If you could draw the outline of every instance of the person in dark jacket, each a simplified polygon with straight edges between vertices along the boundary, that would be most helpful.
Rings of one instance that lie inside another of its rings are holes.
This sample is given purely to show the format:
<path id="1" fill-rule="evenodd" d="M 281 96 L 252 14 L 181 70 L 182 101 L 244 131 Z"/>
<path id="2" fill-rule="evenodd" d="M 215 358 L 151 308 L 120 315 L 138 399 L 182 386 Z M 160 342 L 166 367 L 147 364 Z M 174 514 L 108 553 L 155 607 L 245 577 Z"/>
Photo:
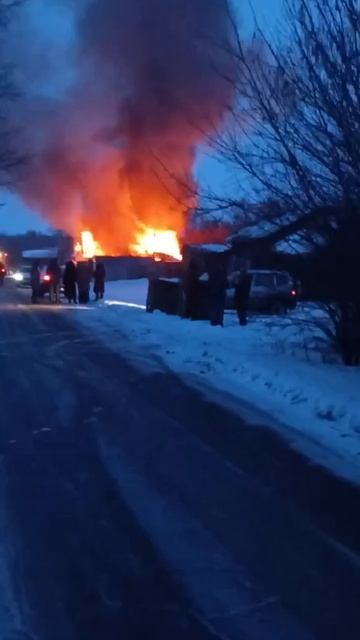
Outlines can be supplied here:
<path id="1" fill-rule="evenodd" d="M 90 286 L 93 273 L 92 266 L 92 260 L 90 269 L 90 262 L 79 262 L 77 266 L 77 274 L 78 294 L 79 304 L 85 304 L 89 303 L 90 297 Z"/>
<path id="2" fill-rule="evenodd" d="M 65 296 L 69 303 L 77 304 L 77 291 L 76 287 L 77 275 L 76 263 L 72 260 L 70 260 L 66 263 L 63 278 L 64 292 Z"/>
<path id="3" fill-rule="evenodd" d="M 58 304 L 60 301 L 60 295 L 61 273 L 61 269 L 56 258 L 55 258 L 50 261 L 47 270 L 47 274 L 50 278 L 49 286 L 50 296 L 50 302 Z"/>
<path id="4" fill-rule="evenodd" d="M 240 272 L 237 278 L 235 285 L 235 307 L 238 315 L 240 326 L 246 326 L 247 322 L 248 306 L 252 281 L 252 277 L 248 270 L 246 265 Z"/>
<path id="5" fill-rule="evenodd" d="M 30 279 L 32 291 L 32 299 L 31 297 L 32 304 L 37 304 L 39 299 L 40 293 L 41 275 L 40 270 L 40 266 L 38 261 L 34 261 L 31 268 Z"/>
<path id="6" fill-rule="evenodd" d="M 209 318 L 212 326 L 223 326 L 226 298 L 227 277 L 225 264 L 220 261 L 216 261 L 209 270 L 208 292 L 209 298 Z"/>
<path id="7" fill-rule="evenodd" d="M 96 300 L 103 299 L 105 291 L 105 284 L 106 272 L 104 264 L 99 261 L 96 265 L 94 273 L 94 292 Z"/>

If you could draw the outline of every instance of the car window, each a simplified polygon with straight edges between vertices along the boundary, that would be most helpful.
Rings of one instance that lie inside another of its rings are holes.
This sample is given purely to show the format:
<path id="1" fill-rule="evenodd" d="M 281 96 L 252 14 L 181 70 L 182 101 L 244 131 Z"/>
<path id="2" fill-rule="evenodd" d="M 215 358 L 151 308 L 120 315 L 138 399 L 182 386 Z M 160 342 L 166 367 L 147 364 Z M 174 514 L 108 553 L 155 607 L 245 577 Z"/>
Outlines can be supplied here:
<path id="1" fill-rule="evenodd" d="M 274 274 L 270 273 L 260 273 L 262 274 L 257 273 L 259 274 L 254 274 L 253 279 L 253 283 L 255 287 L 272 288 L 274 288 L 275 283 Z"/>
<path id="2" fill-rule="evenodd" d="M 284 286 L 289 285 L 290 281 L 289 276 L 285 273 L 278 273 L 277 276 L 277 282 L 278 286 Z"/>

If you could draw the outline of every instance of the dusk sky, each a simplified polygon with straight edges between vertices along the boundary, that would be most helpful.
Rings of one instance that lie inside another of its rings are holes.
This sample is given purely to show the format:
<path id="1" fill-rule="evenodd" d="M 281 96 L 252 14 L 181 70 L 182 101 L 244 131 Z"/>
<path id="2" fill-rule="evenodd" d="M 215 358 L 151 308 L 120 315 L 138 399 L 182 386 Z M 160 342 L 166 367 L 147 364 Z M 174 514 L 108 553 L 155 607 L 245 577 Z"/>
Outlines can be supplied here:
<path id="1" fill-rule="evenodd" d="M 0 210 L 0 231 L 10 233 L 22 232 L 30 229 L 45 230 L 49 228 L 49 224 L 38 216 L 35 211 L 28 210 L 16 196 L 5 194 L 0 198 L 5 204 Z M 43 0 L 30 0 L 36 9 L 33 14 L 36 24 L 41 9 L 41 18 L 44 24 L 44 32 L 53 37 L 61 38 L 63 33 L 68 29 L 64 20 L 64 16 L 59 13 L 55 14 L 56 9 L 49 9 L 49 4 L 43 4 Z M 252 0 L 252 6 L 261 24 L 271 29 L 275 24 L 280 15 L 282 0 Z M 197 175 L 201 182 L 212 185 L 219 190 L 225 178 L 216 163 L 205 159 L 198 168 Z M 252 25 L 252 15 L 247 2 L 242 0 L 236 0 L 241 12 L 244 31 L 251 31 Z"/>

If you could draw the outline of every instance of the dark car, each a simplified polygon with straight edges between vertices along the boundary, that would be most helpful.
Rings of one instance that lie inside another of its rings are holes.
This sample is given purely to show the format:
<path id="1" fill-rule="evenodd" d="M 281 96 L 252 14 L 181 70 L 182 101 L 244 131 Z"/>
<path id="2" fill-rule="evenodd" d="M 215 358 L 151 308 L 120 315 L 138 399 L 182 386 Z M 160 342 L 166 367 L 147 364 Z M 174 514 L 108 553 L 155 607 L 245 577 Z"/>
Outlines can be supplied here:
<path id="1" fill-rule="evenodd" d="M 293 279 L 290 274 L 284 271 L 260 270 L 251 270 L 252 281 L 249 302 L 249 310 L 267 313 L 281 314 L 296 307 L 298 299 L 298 292 Z M 227 296 L 226 305 L 227 309 L 234 309 L 235 305 L 234 296 L 235 292 L 234 288 L 227 289 Z"/>
<path id="2" fill-rule="evenodd" d="M 7 272 L 4 263 L 0 261 L 0 286 L 3 286 L 5 278 L 7 274 Z"/>
<path id="3" fill-rule="evenodd" d="M 24 264 L 14 273 L 13 277 L 19 287 L 31 287 L 31 276 L 32 264 Z M 49 293 L 50 289 L 50 284 L 51 276 L 47 274 L 47 265 L 43 263 L 40 267 L 40 296 L 42 297 Z M 63 287 L 61 287 L 61 293 L 63 293 Z"/>

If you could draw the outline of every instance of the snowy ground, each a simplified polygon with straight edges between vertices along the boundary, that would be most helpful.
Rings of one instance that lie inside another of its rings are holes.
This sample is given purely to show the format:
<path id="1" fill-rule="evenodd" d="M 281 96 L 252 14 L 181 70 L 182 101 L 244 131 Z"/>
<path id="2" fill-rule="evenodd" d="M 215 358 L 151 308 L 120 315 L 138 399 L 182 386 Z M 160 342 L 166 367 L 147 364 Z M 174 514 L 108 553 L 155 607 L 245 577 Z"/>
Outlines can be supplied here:
<path id="1" fill-rule="evenodd" d="M 131 340 L 135 350 L 155 354 L 171 369 L 204 390 L 221 391 L 216 397 L 235 406 L 236 400 L 241 401 L 241 411 L 248 404 L 248 418 L 256 414 L 263 413 L 262 421 L 286 433 L 290 441 L 314 459 L 323 463 L 342 475 L 360 481 L 360 370 L 349 369 L 337 363 L 324 341 L 322 335 L 313 325 L 314 309 L 303 307 L 285 317 L 253 317 L 247 327 L 240 328 L 233 313 L 226 314 L 225 329 L 211 327 L 205 322 L 191 322 L 159 313 L 145 314 L 147 280 L 111 282 L 107 287 L 107 299 L 104 304 L 89 308 L 89 313 L 77 312 L 78 318 L 87 325 L 95 328 L 98 335 L 113 349 L 122 351 L 124 347 L 121 335 L 125 332 Z"/>

